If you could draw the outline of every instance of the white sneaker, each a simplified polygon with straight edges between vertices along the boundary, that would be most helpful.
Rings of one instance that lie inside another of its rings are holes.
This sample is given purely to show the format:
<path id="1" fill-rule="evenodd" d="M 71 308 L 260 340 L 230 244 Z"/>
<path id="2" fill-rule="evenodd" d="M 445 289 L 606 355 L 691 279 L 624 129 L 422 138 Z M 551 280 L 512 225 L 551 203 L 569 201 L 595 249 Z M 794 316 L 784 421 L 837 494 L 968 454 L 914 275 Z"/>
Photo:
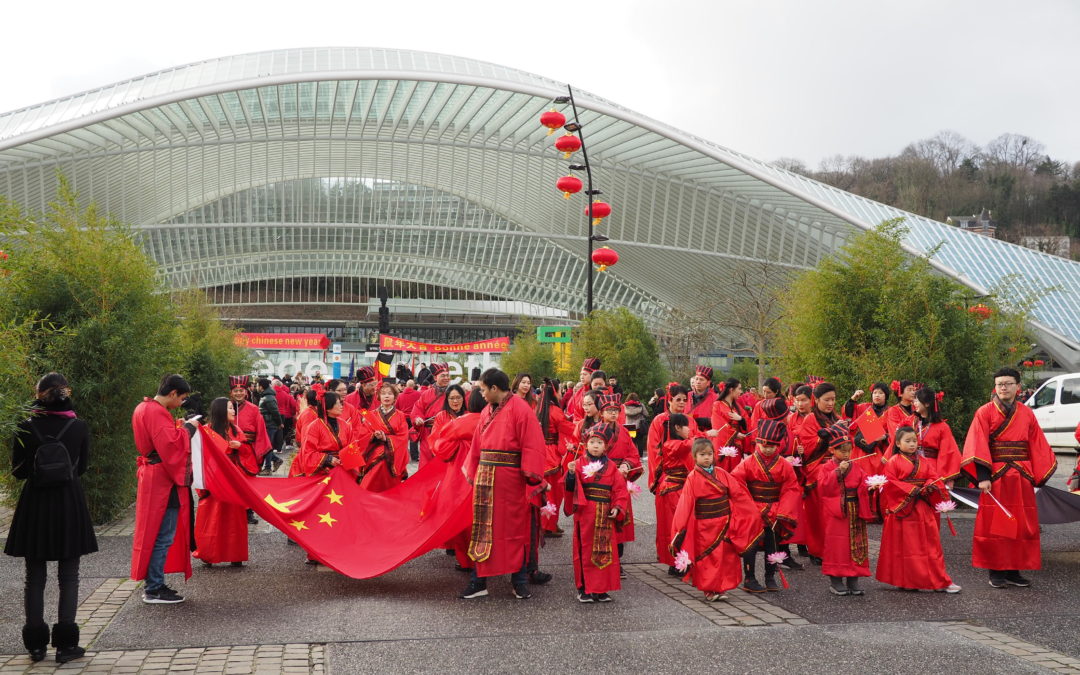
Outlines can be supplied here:
<path id="1" fill-rule="evenodd" d="M 958 593 L 962 590 L 960 585 L 953 583 L 944 589 L 944 593 L 953 594 Z"/>

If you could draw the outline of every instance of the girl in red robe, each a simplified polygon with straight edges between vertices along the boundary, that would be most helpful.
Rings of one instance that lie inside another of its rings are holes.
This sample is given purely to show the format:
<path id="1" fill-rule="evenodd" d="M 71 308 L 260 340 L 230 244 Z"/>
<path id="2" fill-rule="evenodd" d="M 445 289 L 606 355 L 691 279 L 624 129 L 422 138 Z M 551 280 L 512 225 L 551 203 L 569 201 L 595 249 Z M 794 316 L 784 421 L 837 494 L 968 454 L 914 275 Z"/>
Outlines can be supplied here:
<path id="1" fill-rule="evenodd" d="M 578 600 L 583 603 L 611 601 L 610 592 L 620 589 L 620 567 L 616 531 L 627 516 L 629 497 L 624 476 L 607 454 L 607 450 L 617 436 L 614 424 L 600 423 L 586 430 L 586 454 L 577 460 L 572 472 L 566 477 L 566 491 L 574 496 L 565 506 L 566 515 L 572 515 L 574 524 L 572 546 L 575 583 L 578 589 Z"/>
<path id="2" fill-rule="evenodd" d="M 326 392 L 321 400 L 315 400 L 316 418 L 306 426 L 303 432 L 303 445 L 292 463 L 297 475 L 304 476 L 328 474 L 333 467 L 340 465 L 340 452 L 348 443 L 353 434 L 347 422 L 342 419 L 343 402 L 336 393 Z"/>
<path id="3" fill-rule="evenodd" d="M 920 456 L 918 435 L 914 428 L 905 425 L 897 430 L 890 458 L 884 468 L 884 474 L 890 481 L 881 487 L 879 508 L 884 517 L 876 579 L 904 590 L 931 590 L 956 593 L 962 589 L 947 575 L 940 537 L 940 517 L 935 508 L 936 504 L 947 500 L 947 492 L 934 461 Z"/>
<path id="4" fill-rule="evenodd" d="M 650 429 L 649 457 L 648 464 L 650 473 L 648 481 L 649 489 L 654 495 L 656 526 L 655 544 L 658 562 L 669 566 L 668 574 L 678 576 L 673 555 L 670 550 L 671 539 L 673 535 L 672 524 L 682 488 L 693 465 L 693 459 L 690 452 L 693 435 L 693 420 L 681 413 L 671 413 L 656 416 Z M 685 399 L 685 390 L 680 386 L 669 388 L 669 396 Z M 656 432 L 657 420 L 662 419 L 663 425 L 662 432 Z"/>
<path id="5" fill-rule="evenodd" d="M 737 400 L 742 392 L 741 382 L 735 378 L 729 378 L 723 384 L 719 394 L 719 398 L 713 406 L 711 417 L 711 428 L 706 434 L 712 441 L 715 448 L 719 454 L 722 448 L 738 448 L 739 452 L 733 455 L 717 455 L 717 463 L 727 471 L 733 470 L 742 460 L 742 441 L 748 429 L 747 413 L 742 409 Z"/>
<path id="6" fill-rule="evenodd" d="M 481 412 L 486 404 L 478 389 L 471 391 L 468 397 L 468 408 L 464 403 L 466 397 L 462 388 L 457 384 L 449 386 L 446 393 L 444 409 L 436 417 L 428 440 L 433 453 L 434 460 L 453 465 L 454 469 L 460 471 L 466 459 Z M 474 566 L 467 553 L 471 528 L 466 528 L 447 542 L 445 549 L 455 555 L 457 570 L 468 571 Z"/>
<path id="7" fill-rule="evenodd" d="M 778 378 L 770 377 L 764 380 L 762 388 L 763 398 L 755 404 L 748 420 L 746 433 L 742 446 L 745 455 L 749 455 L 756 451 L 755 436 L 759 421 L 766 418 L 775 418 L 776 414 L 766 414 L 762 408 L 769 400 L 777 400 L 786 409 L 786 403 L 784 402 L 781 382 Z"/>
<path id="8" fill-rule="evenodd" d="M 891 382 L 891 387 L 898 400 L 897 404 L 889 408 L 886 412 L 886 425 L 887 437 L 891 438 L 895 436 L 896 429 L 906 424 L 907 418 L 914 414 L 913 404 L 916 391 L 922 386 L 914 382 L 905 380 Z"/>
<path id="9" fill-rule="evenodd" d="M 863 464 L 863 469 L 872 474 L 880 474 L 884 465 L 884 456 L 890 449 L 888 430 L 885 418 L 889 389 L 885 383 L 877 382 L 871 386 L 871 402 L 858 404 L 857 399 L 863 394 L 862 390 L 856 391 L 849 400 L 845 402 L 842 417 L 850 421 L 852 431 L 855 432 L 853 442 L 853 459 L 869 457 Z M 882 430 L 880 434 L 864 430 L 860 422 L 871 414 L 881 422 Z M 871 434 L 875 438 L 868 438 Z"/>
<path id="10" fill-rule="evenodd" d="M 563 502 L 565 494 L 564 481 L 569 451 L 568 446 L 575 434 L 575 425 L 568 419 L 558 403 L 558 396 L 555 383 L 545 377 L 541 391 L 541 396 L 536 409 L 536 414 L 544 434 L 546 452 L 544 466 L 544 478 L 551 487 L 546 496 L 546 500 L 557 508 Z M 540 522 L 545 536 L 562 536 L 563 532 L 558 523 L 558 511 L 553 515 L 541 513 Z"/>
<path id="11" fill-rule="evenodd" d="M 800 459 L 804 474 L 804 509 L 797 533 L 804 543 L 811 561 L 815 564 L 821 564 L 825 533 L 822 511 L 822 503 L 817 490 L 818 468 L 828 459 L 829 453 L 828 437 L 822 433 L 839 420 L 835 412 L 836 400 L 836 388 L 830 383 L 821 381 L 813 389 L 811 412 L 799 424 L 795 439 L 797 455 Z"/>
<path id="12" fill-rule="evenodd" d="M 865 482 L 867 475 L 858 463 L 851 460 L 850 428 L 845 420 L 823 429 L 826 445 L 833 457 L 818 468 L 817 489 L 824 529 L 824 547 L 822 553 L 822 573 L 830 578 L 830 591 L 836 595 L 863 595 L 858 583 L 858 577 L 870 576 L 869 555 L 866 522 L 874 518 L 870 508 L 868 488 Z"/>
<path id="13" fill-rule="evenodd" d="M 919 455 L 933 462 L 936 470 L 942 476 L 946 488 L 952 488 L 953 483 L 960 473 L 961 455 L 950 427 L 941 416 L 939 404 L 943 394 L 925 386 L 916 392 L 916 397 L 913 406 L 915 414 L 905 420 L 905 426 L 910 426 L 914 428 L 918 437 Z"/>
<path id="14" fill-rule="evenodd" d="M 370 434 L 367 440 L 367 448 L 363 456 L 364 463 L 360 470 L 362 488 L 376 492 L 385 491 L 401 483 L 407 477 L 409 424 L 406 415 L 397 409 L 395 404 L 398 393 L 396 387 L 387 381 L 378 387 L 379 406 L 364 416 L 365 424 Z"/>
<path id="15" fill-rule="evenodd" d="M 609 448 L 608 456 L 616 465 L 620 473 L 628 483 L 635 482 L 644 472 L 637 449 L 627 430 L 618 420 L 621 410 L 622 394 L 607 394 L 601 396 L 601 415 L 604 422 L 611 425 L 615 430 L 615 437 Z M 633 520 L 633 502 L 632 497 L 628 502 L 625 522 L 616 533 L 620 560 L 624 552 L 625 544 L 634 541 L 635 535 Z"/>
<path id="16" fill-rule="evenodd" d="M 208 490 L 197 490 L 199 498 L 195 522 L 195 538 L 197 549 L 191 555 L 203 561 L 205 566 L 212 567 L 214 563 L 228 562 L 235 566 L 241 566 L 243 561 L 248 561 L 248 527 L 246 508 L 218 500 Z M 206 428 L 207 435 L 218 448 L 204 450 L 208 452 L 223 451 L 235 465 L 239 466 L 238 452 L 243 435 L 235 425 L 235 409 L 229 399 L 222 397 L 212 400 L 209 409 L 209 418 Z"/>
<path id="17" fill-rule="evenodd" d="M 755 547 L 762 537 L 762 522 L 760 514 L 742 482 L 714 464 L 713 457 L 715 451 L 709 439 L 699 438 L 693 441 L 692 450 L 696 466 L 689 475 L 681 492 L 672 527 L 675 533 L 669 545 L 671 556 L 684 555 L 692 562 L 683 579 L 705 593 L 705 599 L 710 602 L 724 599 L 726 591 L 738 586 L 742 578 L 741 558 L 749 550 Z"/>

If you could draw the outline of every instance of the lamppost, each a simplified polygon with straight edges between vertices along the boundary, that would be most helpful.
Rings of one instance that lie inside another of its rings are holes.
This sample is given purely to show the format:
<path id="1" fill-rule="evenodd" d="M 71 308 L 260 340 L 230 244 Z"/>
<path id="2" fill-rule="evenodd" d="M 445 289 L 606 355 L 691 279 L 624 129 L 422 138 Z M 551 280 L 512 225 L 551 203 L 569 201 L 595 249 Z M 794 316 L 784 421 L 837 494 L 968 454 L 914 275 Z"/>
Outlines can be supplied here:
<path id="1" fill-rule="evenodd" d="M 549 129 L 549 136 L 560 126 L 568 133 L 555 142 L 555 147 L 564 153 L 566 159 L 579 149 L 582 154 L 582 163 L 568 165 L 570 171 L 586 171 L 585 193 L 589 201 L 585 210 L 588 221 L 587 248 L 587 316 L 593 312 L 593 288 L 594 282 L 593 263 L 597 264 L 598 271 L 602 272 L 618 262 L 618 254 L 607 246 L 594 250 L 594 243 L 602 243 L 610 240 L 606 236 L 595 234 L 592 229 L 611 213 L 611 205 L 593 198 L 603 193 L 594 186 L 593 176 L 587 153 L 582 125 L 579 118 L 572 87 L 567 85 L 568 96 L 555 97 L 554 103 L 560 105 L 570 104 L 574 120 L 567 122 L 563 114 L 553 109 L 541 115 L 540 123 Z M 566 199 L 582 189 L 582 182 L 571 174 L 558 179 L 556 185 Z"/>

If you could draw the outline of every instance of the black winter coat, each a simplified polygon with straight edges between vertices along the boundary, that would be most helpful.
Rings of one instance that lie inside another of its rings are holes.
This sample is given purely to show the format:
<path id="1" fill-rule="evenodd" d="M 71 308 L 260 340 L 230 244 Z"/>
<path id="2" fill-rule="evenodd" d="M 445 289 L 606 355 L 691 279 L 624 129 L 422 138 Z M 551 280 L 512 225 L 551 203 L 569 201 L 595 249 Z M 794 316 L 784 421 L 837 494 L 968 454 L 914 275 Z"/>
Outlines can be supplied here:
<path id="1" fill-rule="evenodd" d="M 96 552 L 98 548 L 84 492 L 79 477 L 87 470 L 89 457 L 89 426 L 83 421 L 76 418 L 60 440 L 67 449 L 77 475 L 69 482 L 57 486 L 39 487 L 25 483 L 16 506 L 5 547 L 7 555 L 46 560 L 61 560 Z M 58 434 L 70 418 L 43 413 L 21 422 L 13 442 L 12 473 L 16 478 L 26 480 L 30 477 L 39 440 L 30 429 L 32 424 L 43 438 Z M 70 398 L 47 407 L 55 411 L 72 409 Z M 41 404 L 35 406 L 44 410 Z"/>

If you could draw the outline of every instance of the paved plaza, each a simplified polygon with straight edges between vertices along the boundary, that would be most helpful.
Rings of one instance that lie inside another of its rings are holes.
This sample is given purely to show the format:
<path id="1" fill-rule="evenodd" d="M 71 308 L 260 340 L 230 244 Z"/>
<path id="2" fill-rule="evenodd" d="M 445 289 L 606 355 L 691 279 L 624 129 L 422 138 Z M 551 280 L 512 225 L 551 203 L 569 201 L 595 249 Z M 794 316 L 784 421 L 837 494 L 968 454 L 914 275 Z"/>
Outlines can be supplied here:
<path id="1" fill-rule="evenodd" d="M 455 598 L 467 578 L 442 551 L 435 551 L 375 580 L 352 580 L 322 567 L 304 565 L 304 553 L 264 523 L 251 527 L 251 560 L 244 568 L 197 566 L 188 584 L 173 575 L 168 582 L 188 597 L 180 606 L 142 604 L 140 583 L 128 581 L 132 515 L 98 529 L 100 552 L 83 559 L 79 621 L 88 655 L 58 668 L 51 658 L 33 666 L 21 646 L 23 560 L 0 556 L 0 673 L 66 671 L 133 673 L 189 672 L 193 673 L 536 672 L 661 672 L 858 673 L 881 672 L 1080 673 L 1080 523 L 1043 527 L 1044 566 L 1029 589 L 992 590 L 983 571 L 970 568 L 971 511 L 954 516 L 958 538 L 943 533 L 948 572 L 965 588 L 959 595 L 900 592 L 870 580 L 864 597 L 832 597 L 818 568 L 786 573 L 791 589 L 757 596 L 735 590 L 726 602 L 704 603 L 701 594 L 653 562 L 651 496 L 645 491 L 635 497 L 639 541 L 627 547 L 627 578 L 610 605 L 581 605 L 574 598 L 568 537 L 546 540 L 541 566 L 555 577 L 526 601 L 514 600 L 507 579 L 490 583 L 491 596 L 469 602 Z M 51 575 L 47 604 L 55 612 L 55 580 Z M 871 527 L 874 554 L 881 528 Z M 3 538 L 11 512 L 1 512 Z"/>

